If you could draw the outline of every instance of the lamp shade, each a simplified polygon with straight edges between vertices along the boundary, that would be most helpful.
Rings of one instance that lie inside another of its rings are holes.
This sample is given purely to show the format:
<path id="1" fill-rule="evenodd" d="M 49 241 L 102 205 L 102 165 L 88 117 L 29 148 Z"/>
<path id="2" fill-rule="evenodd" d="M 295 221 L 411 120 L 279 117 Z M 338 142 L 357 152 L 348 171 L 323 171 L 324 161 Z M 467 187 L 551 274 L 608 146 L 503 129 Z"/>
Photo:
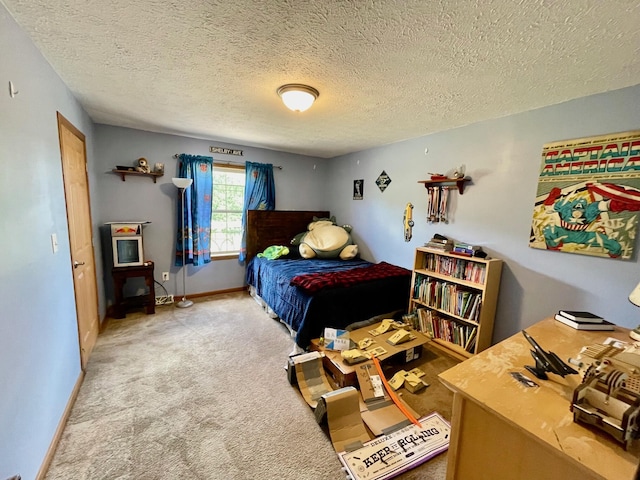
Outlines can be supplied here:
<path id="1" fill-rule="evenodd" d="M 630 302 L 637 306 L 640 306 L 640 283 L 639 283 L 630 294 L 628 298 Z"/>
<path id="2" fill-rule="evenodd" d="M 293 111 L 303 112 L 310 108 L 319 95 L 319 92 L 314 88 L 306 85 L 298 84 L 288 84 L 280 87 L 277 91 L 286 107 Z"/>
<path id="3" fill-rule="evenodd" d="M 189 178 L 174 177 L 172 180 L 173 184 L 177 187 L 181 189 L 183 189 L 188 187 L 192 184 L 193 180 Z"/>

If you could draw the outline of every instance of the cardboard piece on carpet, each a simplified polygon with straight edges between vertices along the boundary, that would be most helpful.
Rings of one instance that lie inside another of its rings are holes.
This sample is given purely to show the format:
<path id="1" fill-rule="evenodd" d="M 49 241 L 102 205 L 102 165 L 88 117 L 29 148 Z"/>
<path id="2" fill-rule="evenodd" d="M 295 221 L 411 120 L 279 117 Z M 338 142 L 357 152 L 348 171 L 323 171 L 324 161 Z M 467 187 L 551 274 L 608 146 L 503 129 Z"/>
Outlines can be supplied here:
<path id="1" fill-rule="evenodd" d="M 361 411 L 362 418 L 373 434 L 377 436 L 387 434 L 400 429 L 411 423 L 411 422 L 386 393 L 381 379 L 375 366 L 372 362 L 367 362 L 356 367 L 356 372 L 358 379 L 364 407 Z M 416 419 L 419 415 L 412 409 L 401 399 L 400 400 L 404 408 L 406 408 Z"/>
<path id="2" fill-rule="evenodd" d="M 360 449 L 350 452 L 342 452 L 337 455 L 353 480 L 384 480 L 392 478 L 425 462 L 448 449 L 451 428 L 448 422 L 439 414 L 435 412 L 419 419 L 422 429 L 413 423 L 391 434 L 376 438 L 368 442 Z"/>
<path id="3" fill-rule="evenodd" d="M 371 401 L 366 403 L 366 409 L 361 412 L 361 416 L 364 422 L 374 435 L 378 436 L 388 434 L 405 427 L 412 422 L 407 418 L 393 401 L 387 397 L 382 399 Z M 417 419 L 417 414 L 413 416 Z M 407 407 L 406 402 L 403 406 Z"/>
<path id="4" fill-rule="evenodd" d="M 422 351 L 422 345 L 429 343 L 429 338 L 422 333 L 414 330 L 409 331 L 410 339 L 407 341 L 396 345 L 390 344 L 387 340 L 393 336 L 397 331 L 392 328 L 385 333 L 379 334 L 374 337 L 374 343 L 365 350 L 368 352 L 378 347 L 383 347 L 385 352 L 377 356 L 380 361 L 384 363 L 387 359 L 393 358 L 400 363 L 406 363 L 420 358 Z M 350 338 L 357 344 L 364 339 L 372 335 L 370 327 L 359 329 L 350 332 Z"/>
<path id="5" fill-rule="evenodd" d="M 326 409 L 326 414 L 327 422 L 332 443 L 337 452 L 350 451 L 361 447 L 371 438 L 367 432 L 360 415 L 359 402 L 359 392 L 353 387 L 346 387 L 324 394 L 319 401 L 318 409 Z"/>
<path id="6" fill-rule="evenodd" d="M 381 379 L 374 364 L 370 361 L 357 366 L 355 369 L 363 400 L 366 402 L 373 399 L 380 398 L 384 398 L 385 394 L 384 387 Z"/>
<path id="7" fill-rule="evenodd" d="M 397 390 L 403 386 L 412 393 L 415 393 L 430 385 L 428 383 L 424 382 L 416 372 L 416 371 L 420 372 L 424 377 L 424 373 L 420 371 L 416 368 L 409 372 L 403 370 L 399 370 L 388 382 L 391 388 Z"/>
<path id="8" fill-rule="evenodd" d="M 333 391 L 333 389 L 329 383 L 323 368 L 322 358 L 319 352 L 311 352 L 311 353 L 298 356 L 292 358 L 295 365 L 296 377 L 297 382 L 304 399 L 311 407 L 315 409 L 320 398 L 326 393 Z"/>

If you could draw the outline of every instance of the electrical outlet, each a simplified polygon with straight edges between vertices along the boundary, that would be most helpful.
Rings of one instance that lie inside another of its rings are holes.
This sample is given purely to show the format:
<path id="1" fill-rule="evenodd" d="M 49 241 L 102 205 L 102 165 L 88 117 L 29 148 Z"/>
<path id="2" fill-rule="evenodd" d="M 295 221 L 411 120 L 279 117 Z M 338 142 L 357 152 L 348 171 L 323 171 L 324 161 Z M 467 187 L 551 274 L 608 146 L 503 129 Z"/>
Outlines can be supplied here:
<path id="1" fill-rule="evenodd" d="M 164 281 L 168 281 L 169 279 L 169 272 L 162 272 L 162 280 Z"/>

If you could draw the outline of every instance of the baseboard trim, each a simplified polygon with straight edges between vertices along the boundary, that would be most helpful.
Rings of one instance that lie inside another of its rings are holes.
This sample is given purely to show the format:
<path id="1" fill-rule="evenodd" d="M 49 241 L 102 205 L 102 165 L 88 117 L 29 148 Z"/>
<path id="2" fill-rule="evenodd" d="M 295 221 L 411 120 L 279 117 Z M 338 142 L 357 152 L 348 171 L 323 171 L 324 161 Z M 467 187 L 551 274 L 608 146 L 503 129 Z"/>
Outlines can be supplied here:
<path id="1" fill-rule="evenodd" d="M 71 412 L 73 406 L 77 398 L 79 391 L 84 379 L 85 373 L 82 369 L 70 396 L 63 414 L 57 428 L 51 443 L 36 477 L 36 480 L 44 480 L 45 477 L 50 465 Z"/>
<path id="2" fill-rule="evenodd" d="M 236 287 L 228 289 L 213 291 L 205 292 L 194 294 L 190 294 L 186 296 L 189 299 L 199 298 L 204 297 L 222 294 L 238 292 L 246 290 L 247 287 L 243 286 L 244 287 Z M 178 295 L 173 295 L 177 302 L 179 298 L 182 298 Z"/>

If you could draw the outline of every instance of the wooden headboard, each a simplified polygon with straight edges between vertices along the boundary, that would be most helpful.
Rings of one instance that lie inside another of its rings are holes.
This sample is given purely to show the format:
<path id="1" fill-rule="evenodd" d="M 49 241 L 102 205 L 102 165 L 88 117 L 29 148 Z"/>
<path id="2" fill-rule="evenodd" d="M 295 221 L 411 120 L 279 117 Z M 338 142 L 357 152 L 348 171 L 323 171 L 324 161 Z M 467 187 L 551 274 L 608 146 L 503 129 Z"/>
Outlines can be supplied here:
<path id="1" fill-rule="evenodd" d="M 274 245 L 282 245 L 289 246 L 292 239 L 298 234 L 306 231 L 309 223 L 313 222 L 313 217 L 330 217 L 330 211 L 309 211 L 247 210 L 247 229 L 246 244 L 247 250 L 246 263 L 259 253 L 263 251 L 268 247 Z"/>

